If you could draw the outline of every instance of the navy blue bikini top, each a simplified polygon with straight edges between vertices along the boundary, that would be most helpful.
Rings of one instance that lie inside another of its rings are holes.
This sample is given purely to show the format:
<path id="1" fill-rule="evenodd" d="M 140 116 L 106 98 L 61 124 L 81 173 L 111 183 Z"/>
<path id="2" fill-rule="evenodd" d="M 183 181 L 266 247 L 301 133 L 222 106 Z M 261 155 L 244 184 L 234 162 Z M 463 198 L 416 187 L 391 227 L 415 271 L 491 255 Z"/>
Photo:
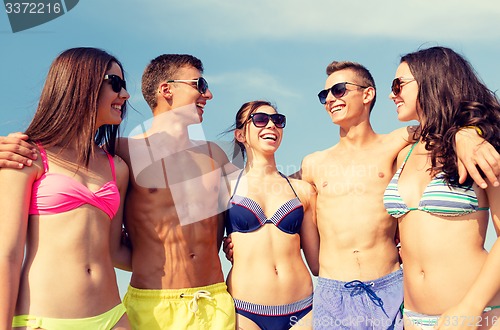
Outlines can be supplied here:
<path id="1" fill-rule="evenodd" d="M 225 222 L 226 229 L 228 235 L 234 232 L 241 232 L 245 233 L 252 232 L 257 230 L 266 224 L 271 223 L 284 232 L 290 234 L 296 234 L 300 232 L 304 214 L 304 208 L 290 182 L 286 176 L 281 173 L 279 174 L 286 179 L 296 197 L 282 204 L 274 214 L 268 219 L 263 210 L 259 204 L 253 200 L 247 197 L 235 195 L 243 170 L 239 175 L 232 195 L 229 201 Z"/>

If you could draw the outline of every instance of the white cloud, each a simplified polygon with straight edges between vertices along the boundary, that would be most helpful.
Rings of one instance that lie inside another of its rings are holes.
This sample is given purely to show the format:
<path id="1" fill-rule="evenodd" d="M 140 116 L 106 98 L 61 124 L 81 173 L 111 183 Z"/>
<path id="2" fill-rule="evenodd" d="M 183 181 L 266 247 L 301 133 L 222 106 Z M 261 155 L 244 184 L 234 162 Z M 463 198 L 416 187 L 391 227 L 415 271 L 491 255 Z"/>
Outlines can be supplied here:
<path id="1" fill-rule="evenodd" d="M 170 26 L 168 30 L 189 32 L 198 36 L 202 34 L 209 40 L 274 39 L 318 39 L 331 38 L 332 42 L 340 36 L 370 36 L 398 38 L 428 38 L 432 36 L 437 40 L 445 38 L 458 40 L 495 38 L 500 36 L 500 7 L 495 0 L 487 0 L 472 2 L 468 0 L 422 0 L 418 1 L 402 0 L 369 1 L 359 0 L 341 2 L 328 0 L 301 1 L 297 0 L 256 0 L 252 1 L 230 0 L 191 0 L 182 2 L 166 2 L 155 4 L 153 13 L 151 23 L 155 22 L 165 30 L 165 24 Z"/>
<path id="2" fill-rule="evenodd" d="M 286 82 L 280 80 L 274 75 L 259 69 L 249 69 L 247 70 L 230 72 L 214 75 L 207 75 L 206 78 L 210 85 L 224 85 L 226 90 L 234 88 L 242 92 L 248 91 L 252 91 L 253 94 L 262 95 L 270 95 L 282 97 L 298 97 L 297 92 L 287 86 Z"/>

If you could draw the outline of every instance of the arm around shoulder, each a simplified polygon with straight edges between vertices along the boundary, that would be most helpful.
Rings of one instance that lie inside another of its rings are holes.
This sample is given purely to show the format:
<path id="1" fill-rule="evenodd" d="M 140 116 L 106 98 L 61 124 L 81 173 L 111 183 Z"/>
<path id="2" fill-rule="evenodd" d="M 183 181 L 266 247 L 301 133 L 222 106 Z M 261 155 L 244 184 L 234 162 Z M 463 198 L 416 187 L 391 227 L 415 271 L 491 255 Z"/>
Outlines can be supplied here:
<path id="1" fill-rule="evenodd" d="M 0 136 L 0 168 L 13 168 L 17 169 L 26 166 L 31 166 L 32 162 L 37 159 L 37 154 L 36 149 L 28 141 L 28 136 L 22 133 L 18 132 L 16 133 L 12 133 L 7 136 Z"/>
<path id="2" fill-rule="evenodd" d="M 479 172 L 478 167 L 482 170 L 488 180 L 495 186 L 500 186 L 498 179 L 500 175 L 500 155 L 496 149 L 487 141 L 483 139 L 473 127 L 459 129 L 455 136 L 456 151 L 458 160 L 459 180 L 462 184 L 466 179 L 468 174 L 482 189 L 488 186 L 486 182 Z"/>

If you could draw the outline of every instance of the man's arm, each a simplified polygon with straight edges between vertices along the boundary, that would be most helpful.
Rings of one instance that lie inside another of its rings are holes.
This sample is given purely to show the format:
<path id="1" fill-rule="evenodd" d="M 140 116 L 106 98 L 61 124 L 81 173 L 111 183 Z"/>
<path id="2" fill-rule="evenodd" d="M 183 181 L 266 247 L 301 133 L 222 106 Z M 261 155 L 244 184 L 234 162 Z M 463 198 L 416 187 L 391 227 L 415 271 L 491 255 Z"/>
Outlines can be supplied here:
<path id="1" fill-rule="evenodd" d="M 37 158 L 36 148 L 35 150 L 32 145 L 27 142 L 28 136 L 22 133 L 18 132 L 16 133 L 12 133 L 5 137 L 0 135 L 0 168 L 22 168 L 25 166 L 31 166 L 33 160 Z"/>
<path id="2" fill-rule="evenodd" d="M 463 128 L 458 131 L 455 137 L 455 141 L 458 161 L 459 181 L 462 184 L 466 179 L 468 174 L 482 189 L 487 188 L 487 183 L 478 171 L 478 166 L 495 188 L 500 185 L 498 180 L 500 173 L 500 155 L 490 143 L 479 136 L 474 128 Z"/>
<path id="3" fill-rule="evenodd" d="M 459 183 L 463 183 L 466 179 L 468 174 L 474 180 L 477 185 L 484 189 L 488 186 L 485 180 L 481 175 L 478 168 L 483 172 L 488 180 L 496 187 L 500 185 L 499 179 L 500 173 L 500 155 L 491 144 L 480 136 L 474 128 L 463 128 L 455 135 L 458 164 Z M 401 136 L 402 140 L 406 141 L 406 145 L 413 141 L 414 125 L 409 127 L 398 129 L 390 133 L 392 135 L 397 135 Z"/>

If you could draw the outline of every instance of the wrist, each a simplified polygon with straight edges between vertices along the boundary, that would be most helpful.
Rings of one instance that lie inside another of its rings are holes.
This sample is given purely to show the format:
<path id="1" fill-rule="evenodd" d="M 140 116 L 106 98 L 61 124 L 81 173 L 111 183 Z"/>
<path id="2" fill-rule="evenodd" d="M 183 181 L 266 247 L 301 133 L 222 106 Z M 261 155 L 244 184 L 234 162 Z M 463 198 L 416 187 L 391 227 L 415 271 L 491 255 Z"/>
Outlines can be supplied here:
<path id="1" fill-rule="evenodd" d="M 459 128 L 459 131 L 466 130 L 470 130 L 470 131 L 474 130 L 479 136 L 483 136 L 483 133 L 481 129 L 479 128 L 481 127 L 475 126 L 466 126 Z"/>

